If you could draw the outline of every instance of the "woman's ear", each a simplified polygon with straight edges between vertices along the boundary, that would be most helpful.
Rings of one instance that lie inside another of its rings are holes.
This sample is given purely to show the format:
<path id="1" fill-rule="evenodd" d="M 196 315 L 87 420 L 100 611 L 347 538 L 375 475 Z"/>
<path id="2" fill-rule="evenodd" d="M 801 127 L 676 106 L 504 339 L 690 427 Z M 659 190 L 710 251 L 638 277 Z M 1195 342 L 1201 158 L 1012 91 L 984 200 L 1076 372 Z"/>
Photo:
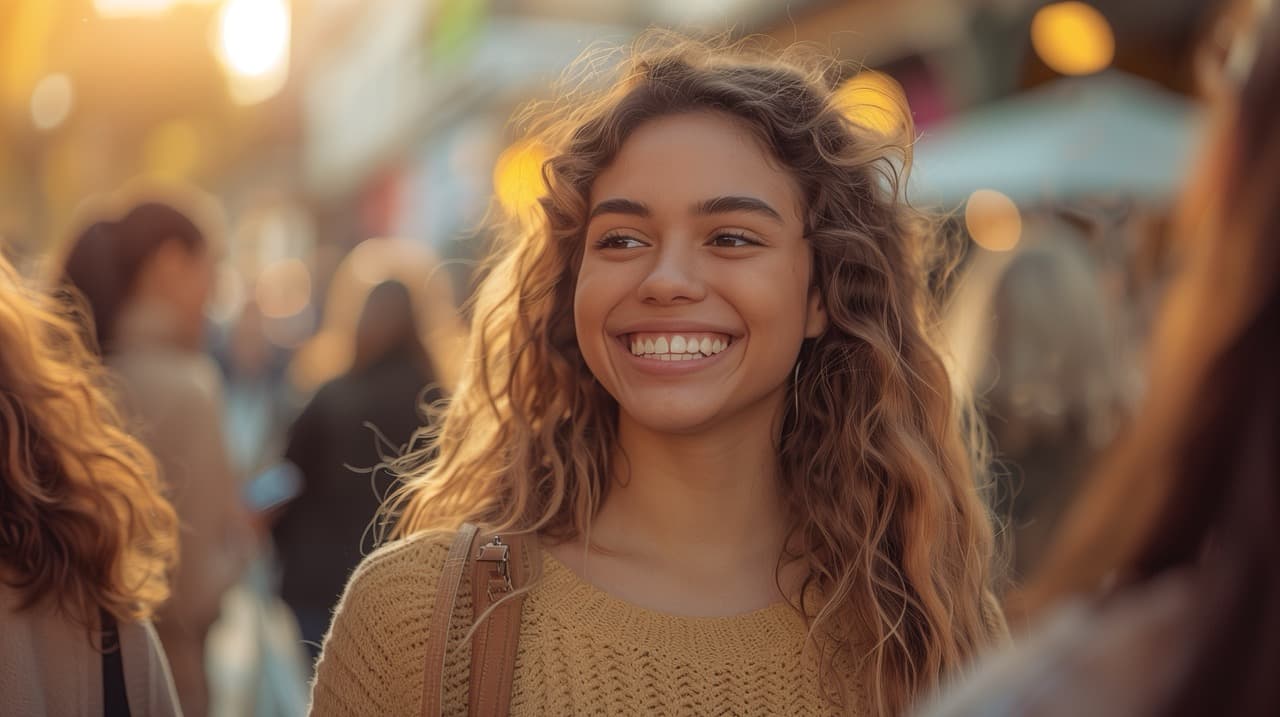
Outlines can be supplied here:
<path id="1" fill-rule="evenodd" d="M 816 338 L 826 331 L 829 322 L 828 315 L 819 288 L 814 284 L 809 290 L 805 314 L 804 333 L 805 338 Z"/>

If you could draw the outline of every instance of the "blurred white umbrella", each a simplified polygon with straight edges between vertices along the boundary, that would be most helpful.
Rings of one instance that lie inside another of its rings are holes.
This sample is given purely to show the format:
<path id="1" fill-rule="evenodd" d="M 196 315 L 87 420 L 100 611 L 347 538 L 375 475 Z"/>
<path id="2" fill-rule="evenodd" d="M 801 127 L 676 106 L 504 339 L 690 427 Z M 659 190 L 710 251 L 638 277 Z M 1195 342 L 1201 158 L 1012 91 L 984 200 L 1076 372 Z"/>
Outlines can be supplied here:
<path id="1" fill-rule="evenodd" d="M 1009 99 L 990 104 L 923 133 L 917 142 L 909 196 L 916 204 L 958 204 L 977 189 L 995 189 L 1021 204 L 1083 196 L 1119 195 L 1168 203 L 1177 193 L 1197 146 L 1202 112 L 1193 102 L 1141 79 L 1114 70 L 1088 77 L 1063 79 Z"/>

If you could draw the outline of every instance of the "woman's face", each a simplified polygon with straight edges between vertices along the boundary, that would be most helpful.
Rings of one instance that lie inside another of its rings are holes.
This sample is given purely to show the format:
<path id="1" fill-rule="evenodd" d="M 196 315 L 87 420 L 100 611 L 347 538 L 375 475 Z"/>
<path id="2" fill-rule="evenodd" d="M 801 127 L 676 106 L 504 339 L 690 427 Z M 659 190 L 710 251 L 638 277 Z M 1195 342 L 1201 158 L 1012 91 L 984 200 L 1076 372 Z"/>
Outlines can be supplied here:
<path id="1" fill-rule="evenodd" d="M 133 299 L 163 304 L 173 311 L 188 339 L 199 345 L 204 325 L 204 311 L 212 290 L 215 264 L 213 254 L 209 247 L 203 246 L 192 249 L 175 239 L 164 242 L 155 251 L 141 270 L 133 294 Z"/>
<path id="2" fill-rule="evenodd" d="M 658 118 L 640 126 L 624 143 L 615 161 L 600 174 L 592 188 L 585 250 L 575 291 L 575 324 L 580 350 L 598 381 L 618 402 L 624 417 L 659 432 L 694 433 L 752 412 L 771 417 L 779 406 L 803 339 L 820 334 L 827 320 L 811 281 L 811 250 L 803 234 L 802 199 L 794 179 L 767 155 L 748 131 L 726 116 L 705 111 Z"/>

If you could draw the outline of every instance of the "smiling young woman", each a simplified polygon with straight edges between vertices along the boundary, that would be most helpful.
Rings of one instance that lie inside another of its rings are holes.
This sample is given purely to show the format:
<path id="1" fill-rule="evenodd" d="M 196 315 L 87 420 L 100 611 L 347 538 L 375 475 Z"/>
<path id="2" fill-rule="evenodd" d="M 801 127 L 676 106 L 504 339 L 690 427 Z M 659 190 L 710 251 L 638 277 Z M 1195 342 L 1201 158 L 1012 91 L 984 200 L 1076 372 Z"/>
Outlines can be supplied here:
<path id="1" fill-rule="evenodd" d="M 922 692 L 1004 633 L 1003 619 L 989 599 L 993 542 L 988 513 L 977 492 L 976 461 L 962 435 L 963 413 L 928 330 L 933 316 L 925 279 L 935 242 L 927 221 L 904 204 L 898 187 L 907 147 L 852 122 L 831 97 L 832 65 L 785 59 L 743 46 L 719 47 L 651 34 L 638 42 L 610 88 L 534 110 L 532 138 L 550 149 L 540 223 L 508 230 L 477 298 L 469 369 L 435 433 L 398 464 L 408 484 L 393 506 L 398 540 L 370 556 L 352 578 L 326 641 L 314 690 L 315 713 L 402 714 L 420 709 L 436 589 L 455 531 L 469 521 L 489 534 L 524 535 L 543 548 L 523 597 L 509 710 L 515 714 L 573 713 L 899 714 Z M 471 586 L 464 584 L 454 610 L 441 683 L 444 712 L 467 713 Z"/>

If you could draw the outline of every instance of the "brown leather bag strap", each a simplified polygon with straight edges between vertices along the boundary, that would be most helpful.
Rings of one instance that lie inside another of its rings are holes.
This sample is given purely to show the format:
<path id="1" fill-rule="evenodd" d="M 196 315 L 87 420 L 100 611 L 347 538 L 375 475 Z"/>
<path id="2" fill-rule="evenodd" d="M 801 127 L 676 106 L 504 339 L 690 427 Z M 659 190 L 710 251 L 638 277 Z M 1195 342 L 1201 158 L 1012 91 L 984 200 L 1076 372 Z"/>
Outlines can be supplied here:
<path id="1" fill-rule="evenodd" d="M 506 543 L 497 535 L 479 547 L 472 568 L 472 601 L 476 621 L 496 602 L 491 613 L 476 627 L 472 640 L 472 658 L 470 674 L 470 698 L 469 713 L 471 717 L 496 717 L 509 714 L 524 597 L 525 593 L 509 594 L 527 584 L 537 546 L 536 536 L 516 535 Z"/>
<path id="2" fill-rule="evenodd" d="M 478 531 L 477 526 L 468 523 L 462 526 L 453 542 L 441 572 L 435 594 L 430 630 L 428 634 L 425 667 L 422 715 L 426 717 L 441 717 L 442 707 L 445 657 L 448 646 L 448 635 L 456 600 L 464 570 Z"/>

